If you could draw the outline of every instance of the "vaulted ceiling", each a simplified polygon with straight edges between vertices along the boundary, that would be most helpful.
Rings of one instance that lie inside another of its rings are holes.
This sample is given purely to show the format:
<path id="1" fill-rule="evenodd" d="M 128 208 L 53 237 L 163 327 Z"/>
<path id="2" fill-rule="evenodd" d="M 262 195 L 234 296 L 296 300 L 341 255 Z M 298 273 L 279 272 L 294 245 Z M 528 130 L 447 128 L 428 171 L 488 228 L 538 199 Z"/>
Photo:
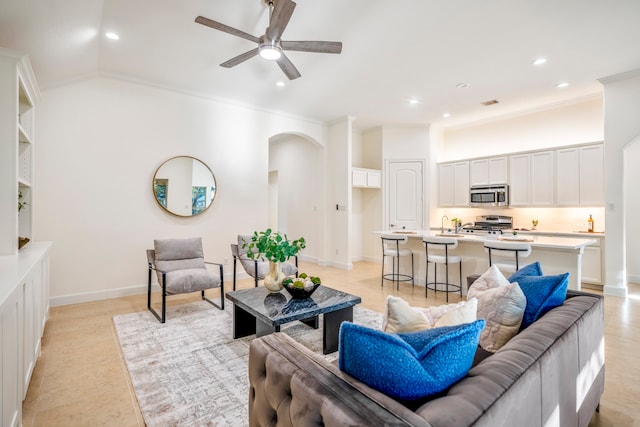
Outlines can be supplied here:
<path id="1" fill-rule="evenodd" d="M 202 15 L 260 37 L 268 24 L 268 8 L 262 0 L 1 0 L 0 5 L 0 46 L 28 53 L 42 90 L 94 75 L 109 75 L 325 121 L 354 115 L 356 127 L 365 128 L 380 125 L 423 125 L 436 122 L 448 126 L 602 93 L 596 79 L 640 68 L 640 24 L 640 0 L 438 0 L 297 0 L 297 6 L 282 38 L 286 40 L 330 40 L 344 43 L 341 55 L 294 52 L 287 53 L 303 76 L 289 82 L 275 63 L 256 57 L 228 70 L 219 64 L 256 46 L 252 42 L 194 23 L 195 16 Z M 531 62 L 540 56 L 549 59 L 545 65 L 535 66 Z M 103 35 L 111 30 L 121 37 L 114 42 Z M 482 102 L 496 99 L 499 103 L 485 108 Z M 563 81 L 570 85 L 561 89 L 555 86 Z"/>

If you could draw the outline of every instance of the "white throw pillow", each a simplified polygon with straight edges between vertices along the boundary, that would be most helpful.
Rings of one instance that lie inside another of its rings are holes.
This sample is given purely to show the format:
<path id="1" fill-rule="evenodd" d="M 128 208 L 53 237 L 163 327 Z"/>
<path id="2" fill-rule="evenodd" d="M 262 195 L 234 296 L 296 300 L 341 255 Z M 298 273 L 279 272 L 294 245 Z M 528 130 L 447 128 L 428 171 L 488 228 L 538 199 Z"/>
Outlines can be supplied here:
<path id="1" fill-rule="evenodd" d="M 400 298 L 389 295 L 387 298 L 387 305 L 382 327 L 385 332 L 397 333 L 402 332 L 411 332 L 443 326 L 453 326 L 466 323 L 470 323 L 476 320 L 477 300 L 473 299 L 466 301 L 462 301 L 458 303 L 426 308 L 412 307 L 407 302 Z"/>
<path id="2" fill-rule="evenodd" d="M 469 287 L 467 298 L 476 298 L 478 302 L 477 315 L 479 319 L 485 319 L 486 325 L 480 336 L 480 346 L 490 352 L 494 352 L 506 344 L 511 338 L 517 334 L 520 328 L 526 306 L 526 297 L 517 283 L 510 283 L 494 264 Z"/>

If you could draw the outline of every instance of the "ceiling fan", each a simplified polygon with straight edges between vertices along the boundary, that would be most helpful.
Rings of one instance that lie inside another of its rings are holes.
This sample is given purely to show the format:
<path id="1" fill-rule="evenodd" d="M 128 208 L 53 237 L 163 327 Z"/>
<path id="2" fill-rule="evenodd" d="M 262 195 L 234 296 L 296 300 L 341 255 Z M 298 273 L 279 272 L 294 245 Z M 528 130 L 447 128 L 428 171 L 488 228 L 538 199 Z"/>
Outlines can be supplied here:
<path id="1" fill-rule="evenodd" d="M 232 35 L 257 43 L 258 47 L 239 55 L 220 64 L 222 67 L 231 68 L 259 54 L 266 59 L 275 60 L 286 76 L 291 80 L 299 78 L 301 74 L 283 51 L 293 51 L 340 54 L 342 49 L 342 43 L 329 41 L 283 41 L 281 37 L 296 7 L 296 3 L 290 0 L 263 0 L 270 8 L 269 24 L 264 35 L 257 37 L 237 29 L 202 16 L 196 17 L 195 22 Z"/>

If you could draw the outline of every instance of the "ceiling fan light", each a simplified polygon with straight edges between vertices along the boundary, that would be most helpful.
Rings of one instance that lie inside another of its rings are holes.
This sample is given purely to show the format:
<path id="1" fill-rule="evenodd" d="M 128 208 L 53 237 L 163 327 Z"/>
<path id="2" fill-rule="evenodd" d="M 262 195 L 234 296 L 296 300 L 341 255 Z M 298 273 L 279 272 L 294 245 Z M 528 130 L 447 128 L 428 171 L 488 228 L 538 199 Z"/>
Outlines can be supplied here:
<path id="1" fill-rule="evenodd" d="M 270 60 L 276 60 L 280 58 L 281 56 L 281 51 L 277 46 L 267 45 L 262 45 L 264 46 L 260 46 L 259 51 L 260 56 L 265 59 Z"/>

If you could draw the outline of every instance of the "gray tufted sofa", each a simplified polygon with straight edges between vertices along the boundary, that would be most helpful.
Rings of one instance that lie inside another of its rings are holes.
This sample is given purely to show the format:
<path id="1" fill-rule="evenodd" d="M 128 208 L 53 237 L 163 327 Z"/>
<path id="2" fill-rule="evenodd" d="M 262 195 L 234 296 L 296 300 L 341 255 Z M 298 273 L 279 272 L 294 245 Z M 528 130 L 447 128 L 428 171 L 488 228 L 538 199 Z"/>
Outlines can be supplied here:
<path id="1" fill-rule="evenodd" d="M 249 363 L 249 426 L 448 426 L 587 426 L 597 408 L 604 389 L 604 342 L 603 297 L 569 290 L 565 304 L 552 310 L 508 342 L 502 349 L 477 363 L 465 377 L 439 396 L 409 408 L 341 372 L 338 368 L 294 341 L 285 334 L 278 333 L 255 339 L 251 344 Z"/>

